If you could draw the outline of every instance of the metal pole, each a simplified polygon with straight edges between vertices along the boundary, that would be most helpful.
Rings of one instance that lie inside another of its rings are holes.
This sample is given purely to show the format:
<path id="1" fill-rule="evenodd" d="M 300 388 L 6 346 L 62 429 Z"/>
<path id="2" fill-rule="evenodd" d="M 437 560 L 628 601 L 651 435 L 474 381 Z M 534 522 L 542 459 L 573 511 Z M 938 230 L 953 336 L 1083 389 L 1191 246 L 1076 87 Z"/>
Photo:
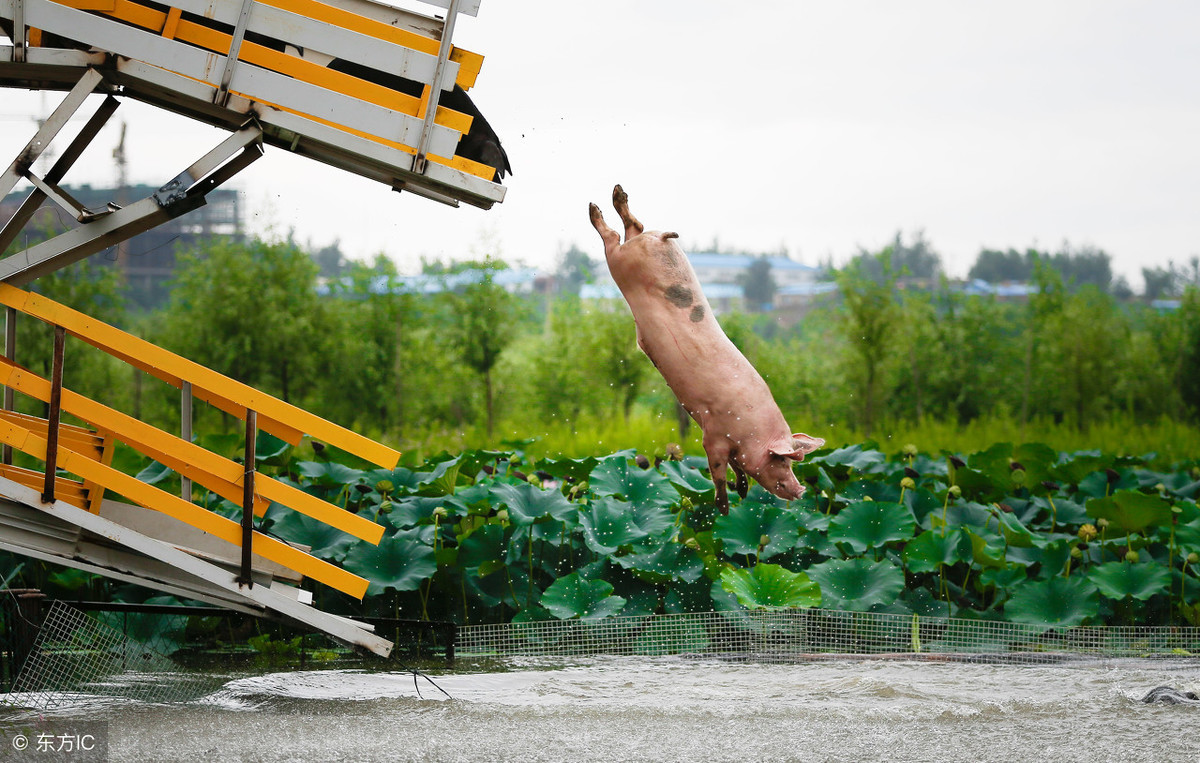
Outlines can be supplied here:
<path id="1" fill-rule="evenodd" d="M 5 356 L 10 362 L 15 362 L 16 336 L 16 320 L 17 310 L 12 307 L 6 307 Z M 3 400 L 3 410 L 8 411 L 14 410 L 15 402 L 15 393 L 11 387 L 5 386 Z M 7 465 L 12 464 L 12 445 L 4 444 L 2 451 L 2 462 Z"/>
<path id="2" fill-rule="evenodd" d="M 459 0 L 450 0 L 448 9 L 443 26 L 438 58 L 436 63 L 434 77 L 430 86 L 425 116 L 413 164 L 413 171 L 419 174 L 424 174 L 427 163 L 427 150 L 431 139 L 441 92 L 445 67 L 451 51 L 452 44 L 451 40 L 458 12 Z"/>
<path id="3" fill-rule="evenodd" d="M 251 571 L 253 524 L 255 457 L 257 426 L 257 413 L 248 409 L 246 419 L 246 429 L 244 459 L 244 494 L 242 520 L 241 568 L 238 582 L 249 587 L 253 585 Z"/>
<path id="4" fill-rule="evenodd" d="M 191 382 L 183 381 L 181 387 L 181 438 L 189 444 L 192 440 L 192 426 L 193 422 L 192 409 L 193 399 Z M 181 499 L 192 502 L 192 479 L 182 476 L 181 485 Z"/>
<path id="5" fill-rule="evenodd" d="M 57 453 L 61 407 L 62 380 L 65 345 L 65 328 L 55 325 L 54 348 L 48 416 L 48 425 L 46 453 L 45 487 L 42 496 L 43 503 L 53 503 L 55 499 L 55 480 L 57 465 Z"/>

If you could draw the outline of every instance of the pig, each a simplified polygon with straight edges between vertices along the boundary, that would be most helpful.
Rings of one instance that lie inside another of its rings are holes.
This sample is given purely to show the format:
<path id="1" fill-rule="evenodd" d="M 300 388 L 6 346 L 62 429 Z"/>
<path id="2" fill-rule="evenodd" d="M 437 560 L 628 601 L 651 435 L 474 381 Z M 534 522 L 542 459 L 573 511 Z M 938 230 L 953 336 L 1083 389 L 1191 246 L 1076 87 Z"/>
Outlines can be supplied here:
<path id="1" fill-rule="evenodd" d="M 633 313 L 637 344 L 651 360 L 687 412 L 702 429 L 704 447 L 715 488 L 715 503 L 722 514 L 728 513 L 727 466 L 734 471 L 737 493 L 745 498 L 748 474 L 773 495 L 789 500 L 800 498 L 805 491 L 792 470 L 792 463 L 823 446 L 823 439 L 791 431 L 763 378 L 723 332 L 712 312 L 692 267 L 673 232 L 646 231 L 630 210 L 627 195 L 619 184 L 613 189 L 613 205 L 623 223 L 625 240 L 606 223 L 598 205 L 589 204 L 590 221 L 602 239 L 609 270 Z"/>

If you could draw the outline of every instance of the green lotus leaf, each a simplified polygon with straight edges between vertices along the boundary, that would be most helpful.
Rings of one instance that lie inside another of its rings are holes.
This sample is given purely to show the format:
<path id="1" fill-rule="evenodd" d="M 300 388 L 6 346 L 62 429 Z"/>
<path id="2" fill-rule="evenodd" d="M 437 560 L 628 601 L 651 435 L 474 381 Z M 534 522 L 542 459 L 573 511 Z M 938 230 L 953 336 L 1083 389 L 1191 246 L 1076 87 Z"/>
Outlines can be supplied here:
<path id="1" fill-rule="evenodd" d="M 416 486 L 420 494 L 437 496 L 453 494 L 456 486 L 461 466 L 461 458 L 457 457 L 438 462 L 430 472 L 417 472 L 416 477 Z"/>
<path id="2" fill-rule="evenodd" d="M 961 530 L 956 528 L 943 534 L 937 531 L 925 531 L 907 543 L 902 553 L 902 557 L 907 568 L 913 573 L 934 572 L 941 565 L 951 565 L 973 558 L 969 539 Z"/>
<path id="3" fill-rule="evenodd" d="M 594 469 L 600 463 L 600 459 L 592 457 L 577 459 L 564 458 L 554 459 L 543 459 L 536 464 L 538 470 L 552 475 L 561 479 L 576 482 L 587 480 Z"/>
<path id="4" fill-rule="evenodd" d="M 856 553 L 862 553 L 868 549 L 879 548 L 890 542 L 911 539 L 916 526 L 916 519 L 908 508 L 899 504 L 879 501 L 864 501 L 848 505 L 830 521 L 828 536 L 831 541 L 847 543 Z"/>
<path id="5" fill-rule="evenodd" d="M 1023 548 L 1030 548 L 1033 544 L 1033 535 L 1012 513 L 1001 511 L 995 514 L 1008 547 Z"/>
<path id="6" fill-rule="evenodd" d="M 725 555 L 739 554 L 758 555 L 759 546 L 764 536 L 769 539 L 760 555 L 759 559 L 767 559 L 789 550 L 795 546 L 800 532 L 800 519 L 795 511 L 746 500 L 731 507 L 728 514 L 716 517 L 714 536 L 723 542 Z"/>
<path id="7" fill-rule="evenodd" d="M 380 521 L 386 516 L 386 521 L 394 527 L 405 528 L 430 521 L 434 511 L 440 507 L 444 509 L 447 514 L 440 519 L 440 524 L 446 525 L 454 523 L 458 517 L 466 515 L 466 508 L 449 496 L 406 496 L 392 500 L 392 509 L 389 513 L 380 515 Z"/>
<path id="8" fill-rule="evenodd" d="M 1170 580 L 1170 571 L 1163 566 L 1152 562 L 1132 563 L 1121 561 L 1113 561 L 1093 567 L 1088 573 L 1088 577 L 1096 586 L 1101 594 L 1107 598 L 1119 600 L 1128 597 L 1140 600 L 1145 600 L 1159 593 L 1166 593 Z"/>
<path id="9" fill-rule="evenodd" d="M 689 583 L 696 581 L 704 572 L 704 561 L 696 554 L 677 542 L 665 542 L 643 546 L 635 546 L 632 553 L 611 558 L 620 566 L 633 571 L 636 576 L 648 582 L 657 584 L 678 580 Z"/>
<path id="10" fill-rule="evenodd" d="M 497 524 L 483 524 L 459 541 L 459 552 L 458 559 L 460 566 L 466 570 L 476 570 L 486 563 L 498 561 L 502 563 L 505 559 L 507 551 L 504 526 Z"/>
<path id="11" fill-rule="evenodd" d="M 337 485 L 342 486 L 358 483 L 364 476 L 364 471 L 351 468 L 340 463 L 330 461 L 326 462 L 300 461 L 295 464 L 297 472 L 301 475 L 318 484 L 328 486 Z"/>
<path id="12" fill-rule="evenodd" d="M 620 547 L 647 537 L 648 533 L 640 528 L 634 520 L 630 505 L 625 502 L 610 498 L 599 498 L 592 501 L 588 509 L 578 512 L 585 542 L 589 549 L 598 554 L 612 554 Z"/>
<path id="13" fill-rule="evenodd" d="M 611 457 L 605 459 L 594 469 L 589 478 L 590 487 L 597 496 L 622 496 L 631 503 L 637 506 L 651 505 L 661 507 L 667 507 L 679 502 L 679 493 L 671 485 L 670 481 L 656 470 L 630 466 L 630 462 L 624 457 Z"/>
<path id="14" fill-rule="evenodd" d="M 540 605 L 560 620 L 576 618 L 587 621 L 601 619 L 615 615 L 624 607 L 626 600 L 619 596 L 612 595 L 613 586 L 605 580 L 589 580 L 575 572 L 555 580 L 542 594 Z"/>
<path id="15" fill-rule="evenodd" d="M 389 589 L 400 591 L 414 591 L 436 572 L 437 567 L 434 549 L 401 530 L 392 535 L 384 537 L 376 547 L 362 541 L 354 546 L 345 557 L 343 564 L 346 569 L 368 580 L 368 595 L 377 594 Z"/>
<path id="16" fill-rule="evenodd" d="M 968 529 L 963 529 L 972 544 L 972 556 L 974 563 L 983 568 L 1002 568 L 1008 566 L 1008 562 L 1005 557 L 1005 548 L 1000 544 L 998 539 L 987 538 Z"/>
<path id="17" fill-rule="evenodd" d="M 714 484 L 702 471 L 681 461 L 665 461 L 658 467 L 669 481 L 681 493 L 688 495 L 693 498 L 698 498 L 714 491 Z"/>
<path id="18" fill-rule="evenodd" d="M 1079 484 L 1086 476 L 1095 472 L 1102 471 L 1112 466 L 1114 458 L 1093 450 L 1063 454 L 1063 460 L 1050 470 L 1056 481 L 1072 484 Z"/>
<path id="19" fill-rule="evenodd" d="M 311 517 L 273 502 L 265 516 L 272 521 L 269 529 L 271 533 L 285 540 L 311 547 L 311 554 L 323 560 L 340 562 L 355 544 L 371 545 L 351 535 Z"/>
<path id="20" fill-rule="evenodd" d="M 1081 575 L 1068 578 L 1057 576 L 1046 580 L 1027 580 L 1013 585 L 1011 598 L 1003 605 L 1006 619 L 1013 622 L 1052 628 L 1072 628 L 1099 613 L 1099 598 L 1096 586 Z"/>
<path id="21" fill-rule="evenodd" d="M 879 450 L 867 448 L 861 444 L 856 444 L 836 449 L 826 454 L 812 457 L 808 460 L 813 463 L 834 467 L 841 466 L 862 473 L 870 473 L 876 471 L 886 463 L 886 455 Z"/>
<path id="22" fill-rule="evenodd" d="M 292 447 L 289 443 L 264 431 L 259 431 L 255 439 L 255 458 L 257 462 L 266 462 L 270 461 L 281 466 L 283 462 L 282 456 Z"/>
<path id="23" fill-rule="evenodd" d="M 720 577 L 722 589 L 734 594 L 741 605 L 750 609 L 771 608 L 807 608 L 820 606 L 822 599 L 821 589 L 804 573 L 792 572 L 780 566 L 767 563 L 760 563 L 749 569 L 744 569 L 727 566 L 722 571 Z"/>
<path id="24" fill-rule="evenodd" d="M 1157 494 L 1146 494 L 1131 490 L 1120 490 L 1107 498 L 1094 498 L 1087 501 L 1086 508 L 1089 516 L 1108 520 L 1110 524 L 1122 532 L 1135 533 L 1144 533 L 1148 527 L 1170 523 L 1172 516 L 1170 503 Z"/>
<path id="25" fill-rule="evenodd" d="M 518 525 L 527 525 L 548 517 L 562 521 L 575 514 L 578 508 L 569 501 L 557 490 L 545 490 L 526 483 L 518 485 L 503 484 L 492 487 L 490 491 L 497 501 L 507 507 L 510 521 Z"/>
<path id="26" fill-rule="evenodd" d="M 136 479 L 151 485 L 157 484 L 173 476 L 176 473 L 168 467 L 156 461 L 151 461 L 150 464 L 137 473 Z"/>
<path id="27" fill-rule="evenodd" d="M 904 587 L 904 575 L 902 570 L 890 561 L 876 562 L 866 558 L 857 558 L 848 560 L 830 560 L 808 568 L 809 577 L 820 586 L 823 608 L 856 611 L 868 611 L 893 604 Z"/>

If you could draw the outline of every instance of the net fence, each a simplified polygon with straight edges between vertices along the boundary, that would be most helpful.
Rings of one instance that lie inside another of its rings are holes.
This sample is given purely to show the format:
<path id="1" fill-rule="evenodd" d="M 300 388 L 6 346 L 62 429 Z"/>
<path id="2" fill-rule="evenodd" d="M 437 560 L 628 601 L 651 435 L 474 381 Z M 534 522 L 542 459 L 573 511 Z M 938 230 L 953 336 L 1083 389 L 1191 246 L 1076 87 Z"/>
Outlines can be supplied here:
<path id="1" fill-rule="evenodd" d="M 62 602 L 55 601 L 48 609 L 35 641 L 12 685 L 10 693 L 4 699 L 5 703 L 46 710 L 68 702 L 77 703 L 82 700 L 113 697 L 151 702 L 182 701 L 205 693 L 220 685 L 215 679 L 180 673 L 177 665 L 153 646 Z"/>
<path id="2" fill-rule="evenodd" d="M 462 657 L 634 655 L 684 655 L 781 663 L 841 659 L 889 658 L 938 661 L 1013 663 L 1093 662 L 1113 659 L 1200 656 L 1200 628 L 1097 626 L 1055 630 L 1044 626 L 956 618 L 811 609 L 778 609 L 615 617 L 591 621 L 541 621 L 459 627 L 455 653 Z"/>

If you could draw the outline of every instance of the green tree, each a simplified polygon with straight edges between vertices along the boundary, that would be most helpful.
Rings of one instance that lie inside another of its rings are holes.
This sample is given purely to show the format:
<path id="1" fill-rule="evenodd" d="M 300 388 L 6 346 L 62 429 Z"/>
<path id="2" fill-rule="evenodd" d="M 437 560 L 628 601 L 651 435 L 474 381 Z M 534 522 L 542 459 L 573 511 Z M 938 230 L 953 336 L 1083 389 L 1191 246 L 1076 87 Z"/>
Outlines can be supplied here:
<path id="1" fill-rule="evenodd" d="M 315 386 L 315 375 L 322 349 L 323 307 L 316 293 L 317 264 L 294 244 L 253 239 L 243 242 L 220 240 L 182 255 L 170 300 L 161 320 L 159 343 L 199 363 L 287 400 L 299 399 Z"/>
<path id="2" fill-rule="evenodd" d="M 738 281 L 744 290 L 744 299 L 747 310 L 751 312 L 761 312 L 765 309 L 769 309 L 773 302 L 778 287 L 771 272 L 770 262 L 766 256 L 760 256 L 754 260 L 744 273 L 739 275 Z"/>
<path id="3" fill-rule="evenodd" d="M 583 284 L 595 281 L 595 273 L 600 265 L 577 246 L 573 244 L 569 249 L 560 255 L 555 273 L 557 291 L 561 294 L 578 295 Z"/>
<path id="4" fill-rule="evenodd" d="M 1200 421 L 1200 286 L 1192 286 L 1187 289 L 1183 296 L 1178 314 L 1179 318 L 1181 339 L 1179 368 L 1177 377 L 1179 390 L 1182 400 L 1189 410 L 1193 421 Z"/>
<path id="5" fill-rule="evenodd" d="M 897 276 L 891 264 L 892 248 L 887 247 L 877 255 L 857 258 L 836 275 L 843 302 L 843 331 L 851 349 L 850 358 L 858 389 L 858 416 L 865 434 L 869 437 L 876 421 L 885 363 L 892 348 L 890 343 L 899 313 L 895 292 Z"/>
<path id="6" fill-rule="evenodd" d="M 462 362 L 481 376 L 484 384 L 487 436 L 491 438 L 494 430 L 495 407 L 492 371 L 504 350 L 513 339 L 516 329 L 515 323 L 519 316 L 519 304 L 517 298 L 494 280 L 495 272 L 508 268 L 504 262 L 489 257 L 482 262 L 464 263 L 460 273 L 467 273 L 466 284 L 455 291 L 446 291 L 445 296 L 451 312 L 448 341 Z"/>

